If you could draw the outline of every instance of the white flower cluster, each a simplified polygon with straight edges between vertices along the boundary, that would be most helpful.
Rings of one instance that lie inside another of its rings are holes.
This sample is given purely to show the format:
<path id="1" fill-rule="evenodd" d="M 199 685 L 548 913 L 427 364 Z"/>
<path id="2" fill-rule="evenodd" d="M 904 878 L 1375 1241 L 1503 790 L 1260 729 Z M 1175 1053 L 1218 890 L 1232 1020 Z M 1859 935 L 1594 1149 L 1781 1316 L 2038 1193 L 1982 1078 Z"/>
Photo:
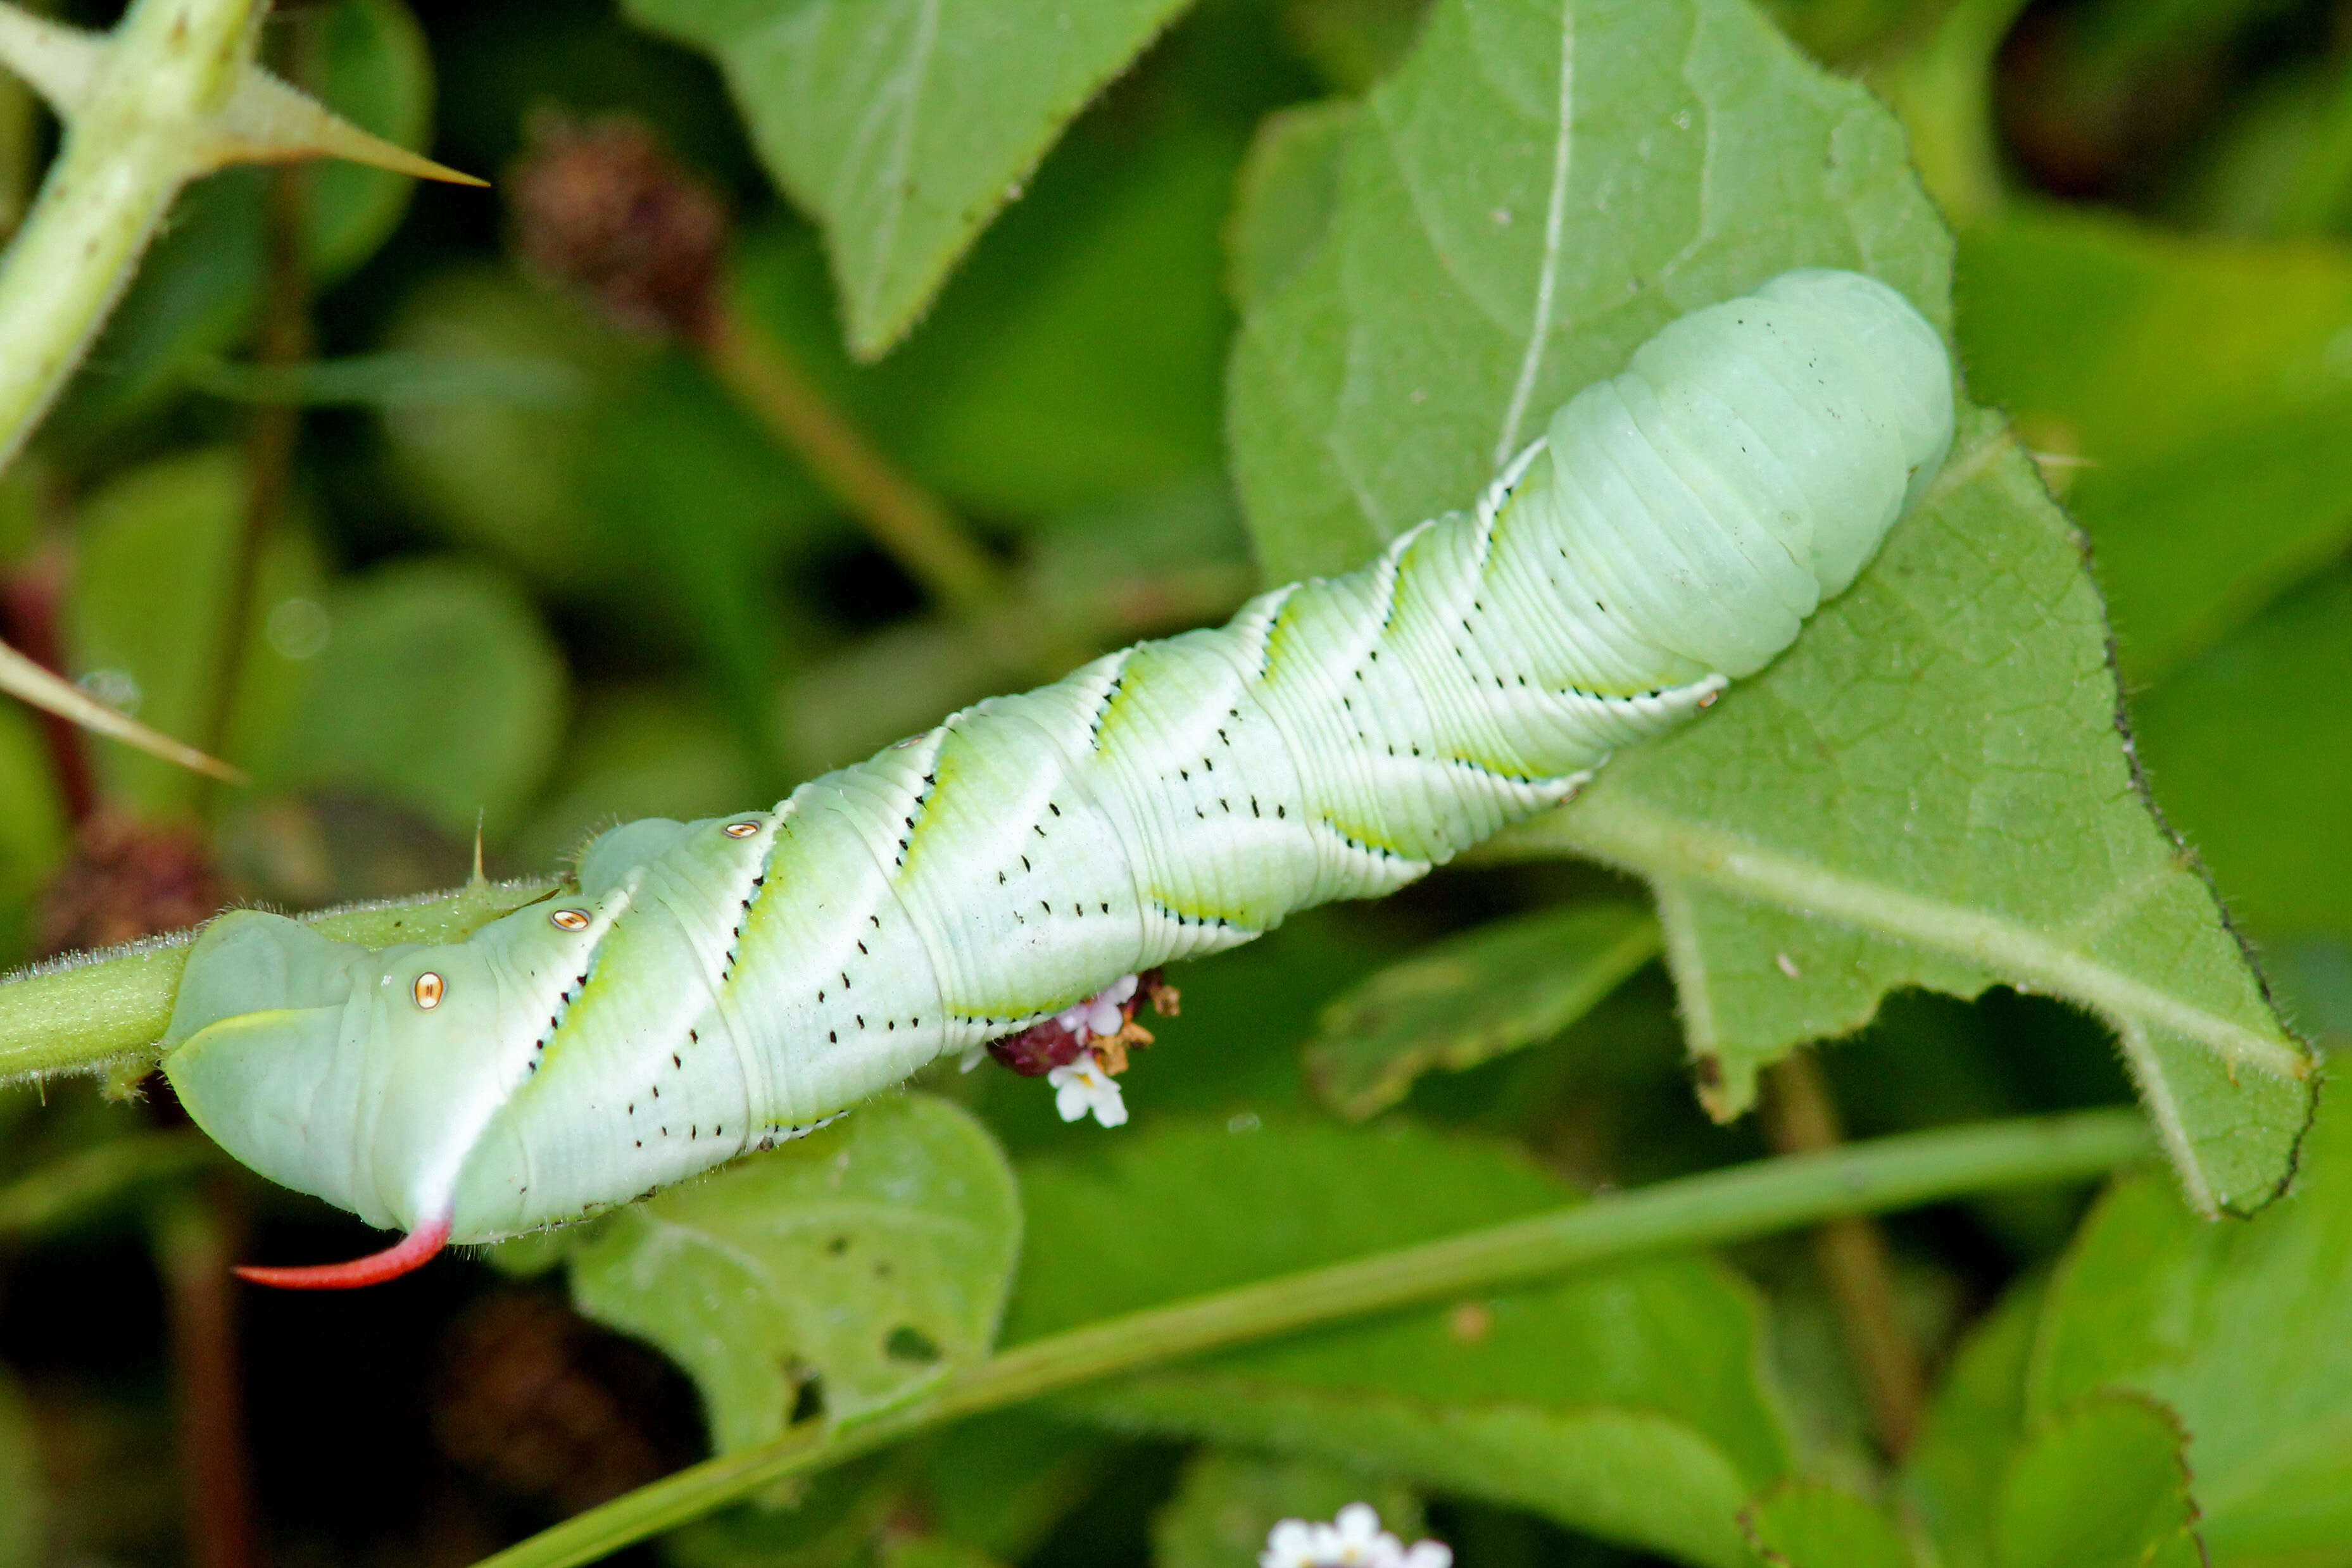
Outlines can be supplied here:
<path id="1" fill-rule="evenodd" d="M 1089 1037 L 1105 1037 L 1118 1034 L 1127 1023 L 1123 1005 L 1135 995 L 1140 979 L 1137 974 L 1128 974 L 1088 999 L 1058 1012 L 1055 1020 L 1083 1041 Z"/>
<path id="2" fill-rule="evenodd" d="M 1090 1111 L 1103 1128 L 1123 1125 L 1129 1118 L 1121 1090 L 1091 1043 L 1094 1040 L 1118 1036 L 1127 1024 L 1124 1006 L 1137 992 L 1139 976 L 1129 973 L 1091 998 L 1056 1014 L 1055 1021 L 1087 1046 L 1071 1063 L 1051 1069 L 1046 1082 L 1055 1092 L 1057 1113 L 1066 1123 L 1082 1120 Z"/>
<path id="3" fill-rule="evenodd" d="M 1082 1052 L 1072 1063 L 1051 1069 L 1046 1079 L 1055 1093 L 1056 1111 L 1066 1123 L 1079 1121 L 1091 1112 L 1101 1126 L 1110 1128 L 1124 1124 L 1129 1118 L 1120 1087 L 1092 1051 Z"/>
<path id="4" fill-rule="evenodd" d="M 1259 1560 L 1260 1568 L 1451 1568 L 1454 1554 L 1446 1545 L 1434 1540 L 1423 1540 L 1407 1548 L 1395 1534 L 1381 1530 L 1377 1511 L 1360 1500 L 1343 1507 L 1331 1523 L 1284 1519 L 1274 1527 Z"/>

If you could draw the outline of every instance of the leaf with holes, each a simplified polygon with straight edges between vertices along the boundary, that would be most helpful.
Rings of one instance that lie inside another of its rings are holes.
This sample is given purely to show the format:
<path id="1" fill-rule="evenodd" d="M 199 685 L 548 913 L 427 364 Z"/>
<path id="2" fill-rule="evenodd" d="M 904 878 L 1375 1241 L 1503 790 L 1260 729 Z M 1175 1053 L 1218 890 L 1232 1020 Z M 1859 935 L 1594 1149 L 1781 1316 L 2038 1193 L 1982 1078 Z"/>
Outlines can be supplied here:
<path id="1" fill-rule="evenodd" d="M 1624 904 L 1598 904 L 1544 911 L 1484 925 L 1438 943 L 1354 986 L 1323 1009 L 1318 1036 L 1305 1047 L 1307 1073 L 1318 1094 L 1343 1115 L 1360 1120 L 1402 1098 L 1418 1074 L 1434 1066 L 1459 1071 L 1557 1034 L 1658 953 L 1658 926 L 1646 910 Z"/>
<path id="2" fill-rule="evenodd" d="M 1022 185 L 1070 119 L 1181 9 L 1177 0 L 743 0 L 714 6 L 702 0 L 627 0 L 632 19 L 710 50 L 721 63 L 761 156 L 777 182 L 824 230 L 852 351 L 873 359 L 891 348 L 920 316 L 965 248 Z"/>
<path id="3" fill-rule="evenodd" d="M 574 1301 L 591 1317 L 654 1343 L 688 1371 L 702 1392 L 716 1447 L 723 1452 L 777 1437 L 798 1410 L 848 1420 L 899 1403 L 988 1353 L 1018 1249 L 1022 1219 L 1013 1176 L 992 1137 L 962 1110 L 919 1094 L 865 1106 L 839 1127 L 732 1165 L 709 1180 L 670 1189 L 606 1219 L 572 1252 Z"/>
<path id="4" fill-rule="evenodd" d="M 1824 608 L 1788 655 L 1731 692 L 1707 721 L 1612 762 L 1586 798 L 1515 835 L 1519 852 L 1584 853 L 1651 882 L 1710 1110 L 1729 1117 L 1753 1102 L 1757 1071 L 1802 1041 L 1853 1031 L 1893 988 L 1920 985 L 1969 997 L 1998 982 L 2063 996 L 2111 1022 L 2192 1200 L 2203 1208 L 2257 1209 L 2283 1187 L 2311 1101 L 2311 1059 L 2277 1019 L 2207 885 L 2148 811 L 2118 732 L 2104 616 L 2074 533 L 1997 420 L 1966 416 L 1946 473 L 1852 591 Z M 1346 139 L 1333 217 L 1314 255 L 1249 310 L 1232 373 L 1235 463 L 1259 548 L 1274 577 L 1349 564 L 1416 520 L 1460 502 L 1570 392 L 1607 372 L 1663 320 L 1801 264 L 1860 267 L 1904 289 L 1934 320 L 1948 319 L 1949 242 L 1906 167 L 1900 129 L 1860 88 L 1821 74 L 1734 0 L 1675 0 L 1633 8 L 1531 0 L 1476 6 L 1439 4 L 1412 60 L 1369 99 Z"/>

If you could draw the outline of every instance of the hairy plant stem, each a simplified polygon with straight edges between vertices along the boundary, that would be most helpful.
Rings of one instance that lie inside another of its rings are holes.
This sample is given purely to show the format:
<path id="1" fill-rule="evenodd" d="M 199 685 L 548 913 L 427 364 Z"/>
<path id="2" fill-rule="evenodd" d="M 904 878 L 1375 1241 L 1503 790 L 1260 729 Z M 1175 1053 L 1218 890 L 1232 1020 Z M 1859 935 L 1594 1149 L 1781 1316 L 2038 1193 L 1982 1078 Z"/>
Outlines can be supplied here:
<path id="1" fill-rule="evenodd" d="M 0 980 L 0 1084 L 29 1077 L 101 1071 L 126 1062 L 152 1060 L 169 1018 L 194 932 L 30 970 Z M 329 936 L 374 947 L 406 942 L 458 941 L 488 921 L 544 896 L 558 884 L 545 878 L 505 883 L 476 882 L 452 893 L 321 912 L 301 917 Z"/>
<path id="2" fill-rule="evenodd" d="M 1880 1445 L 1888 1457 L 1898 1460 L 1908 1453 L 1925 1411 L 1926 1381 L 1919 1347 L 1902 1322 L 1888 1249 L 1883 1232 L 1868 1216 L 1850 1215 L 1827 1219 L 1813 1231 L 1815 1258 L 1842 1326 L 1846 1353 L 1861 1383 Z M 1773 1148 L 1785 1155 L 1833 1150 L 1844 1141 L 1841 1121 L 1826 1079 L 1812 1051 L 1800 1049 L 1773 1066 L 1765 1075 L 1761 1121 Z"/>
<path id="3" fill-rule="evenodd" d="M 691 1521 L 780 1480 L 815 1472 L 950 1420 L 1021 1403 L 1107 1376 L 1356 1315 L 1427 1302 L 1658 1251 L 1708 1246 L 1844 1216 L 1881 1212 L 1999 1187 L 2086 1180 L 2148 1155 L 2155 1146 L 2137 1112 L 2116 1109 L 1913 1134 L 1712 1171 L 1447 1239 L 1118 1317 L 1015 1346 L 949 1378 L 936 1392 L 858 1424 L 793 1432 L 772 1443 L 709 1459 L 561 1523 L 484 1561 L 478 1568 L 572 1568 Z"/>
<path id="4" fill-rule="evenodd" d="M 0 261 L 0 468 L 14 459 L 84 355 L 184 183 L 203 167 L 202 122 L 227 99 L 246 58 L 247 36 L 259 0 L 134 0 L 113 33 L 85 99 L 74 107 L 61 148 L 23 225 Z"/>

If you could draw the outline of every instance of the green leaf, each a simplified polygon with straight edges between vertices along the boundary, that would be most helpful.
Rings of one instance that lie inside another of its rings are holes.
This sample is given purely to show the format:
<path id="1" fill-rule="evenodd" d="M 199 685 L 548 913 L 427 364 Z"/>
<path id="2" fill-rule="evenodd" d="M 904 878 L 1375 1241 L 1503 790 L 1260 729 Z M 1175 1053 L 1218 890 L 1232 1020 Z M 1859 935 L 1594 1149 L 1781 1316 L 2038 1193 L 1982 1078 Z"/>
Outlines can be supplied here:
<path id="1" fill-rule="evenodd" d="M 337 0 L 316 14 L 315 37 L 297 44 L 315 50 L 317 96 L 352 123 L 404 148 L 425 148 L 433 130 L 433 65 L 423 30 L 403 0 Z M 327 160 L 309 167 L 305 199 L 310 268 L 321 282 L 337 281 L 374 253 L 400 223 L 415 183 L 407 176 L 341 160 Z"/>
<path id="2" fill-rule="evenodd" d="M 1759 1559 L 1775 1568 L 1916 1568 L 1916 1559 L 1891 1518 L 1881 1510 L 1849 1493 L 1819 1482 L 1801 1482 L 1776 1489 L 1749 1507 L 1741 1519 Z"/>
<path id="3" fill-rule="evenodd" d="M 1020 189 L 1066 124 L 1180 9 L 1183 0 L 1099 0 L 1076 6 L 1055 0 L 627 0 L 632 19 L 709 49 L 720 62 L 770 173 L 825 233 L 850 348 L 861 359 L 877 358 L 907 333 L 973 238 Z"/>
<path id="4" fill-rule="evenodd" d="M 2109 1390 L 2140 1394 L 2168 1406 L 2189 1434 L 2188 1457 L 2205 1540 L 2215 1562 L 2239 1568 L 2342 1561 L 2352 1556 L 2352 1116 L 2330 1099 L 2312 1130 L 2294 1197 L 2248 1225 L 2213 1226 L 2200 1219 L 2159 1182 L 2128 1178 L 2110 1193 L 2087 1223 L 2062 1268 L 2042 1317 L 2026 1386 L 2029 1415 L 2041 1420 Z"/>
<path id="5" fill-rule="evenodd" d="M 2053 469 L 2070 509 L 2091 536 L 2126 678 L 2145 682 L 2207 646 L 2352 540 L 2352 448 L 2339 435 L 2352 413 L 2352 250 L 2305 244 L 2267 244 L 2169 235 L 2116 217 L 2029 210 L 1968 231 L 1959 245 L 1957 333 L 1975 392 L 2008 409 L 2027 444 L 2076 467 Z"/>
<path id="6" fill-rule="evenodd" d="M 2004 1568 L 2200 1568 L 2204 1560 L 2191 1531 L 2197 1511 L 2189 1497 L 2189 1474 L 2180 1458 L 2185 1437 L 2172 1414 L 2146 1398 L 2108 1396 L 2089 1399 L 2041 1427 L 2016 1455 L 2004 1480 L 1994 1517 L 2000 1561 Z"/>
<path id="7" fill-rule="evenodd" d="M 1330 1521 L 1350 1502 L 1368 1502 L 1380 1514 L 1383 1529 L 1410 1543 L 1423 1529 L 1421 1505 L 1410 1491 L 1383 1478 L 1311 1459 L 1265 1455 L 1211 1447 L 1197 1453 L 1186 1466 L 1176 1493 L 1152 1519 L 1153 1568 L 1255 1568 L 1273 1527 L 1281 1520 Z"/>
<path id="8" fill-rule="evenodd" d="M 740 297 L 815 382 L 906 466 L 971 515 L 1018 519 L 1123 500 L 1137 490 L 1222 475 L 1221 385 L 1233 320 L 1219 284 L 1222 236 L 1248 132 L 1232 110 L 1165 72 L 1127 119 L 1079 126 L 1038 172 L 1033 189 L 985 235 L 913 339 L 877 365 L 856 366 L 845 357 L 817 245 L 800 229 L 766 225 L 737 246 Z M 1150 308 L 1138 309 L 1138 279 L 1150 279 Z"/>
<path id="9" fill-rule="evenodd" d="M 1396 67 L 1408 52 L 1428 7 L 1427 0 L 1281 0 L 1282 27 L 1289 42 L 1304 56 L 1334 91 L 1360 93 Z"/>
<path id="10" fill-rule="evenodd" d="M 2071 999 L 2108 1020 L 2191 1201 L 2205 1211 L 2257 1209 L 2284 1186 L 2313 1094 L 2308 1055 L 2279 1023 L 2206 883 L 2148 811 L 2112 722 L 2117 698 L 2095 591 L 2082 572 L 2076 540 L 2011 443 L 1988 415 L 1974 418 L 1943 478 L 1851 592 L 1824 609 L 1789 655 L 1731 694 L 1706 721 L 1614 762 L 1585 798 L 1518 835 L 1517 842 L 1577 850 L 1641 873 L 1655 886 L 1692 1049 L 1720 1075 L 1709 1096 L 1718 1113 L 1746 1107 L 1759 1070 L 1800 1040 L 1845 1034 L 1868 1019 L 1887 990 L 1916 984 L 1965 997 L 1998 981 Z"/>
<path id="11" fill-rule="evenodd" d="M 1658 926 L 1648 912 L 1627 904 L 1575 905 L 1499 921 L 1436 943 L 1344 993 L 1323 1009 L 1318 1035 L 1304 1047 L 1307 1073 L 1318 1094 L 1344 1116 L 1360 1120 L 1403 1098 L 1419 1074 L 1435 1066 L 1458 1071 L 1549 1038 L 1581 1016 L 1659 951 Z"/>
<path id="12" fill-rule="evenodd" d="M 1120 1427 L 1208 1437 L 1391 1474 L 1414 1484 L 1532 1509 L 1578 1529 L 1714 1564 L 1748 1561 L 1735 1515 L 1747 1498 L 1787 1471 L 1790 1442 L 1777 1407 L 1759 1384 L 1760 1320 L 1753 1296 L 1727 1272 L 1699 1260 L 1664 1260 L 1584 1274 L 1559 1283 L 1341 1326 L 1065 1397 L 1058 1406 Z M 1467 1228 L 1560 1203 L 1563 1188 L 1499 1145 L 1440 1138 L 1403 1126 L 1372 1132 L 1273 1122 L 1255 1131 L 1228 1131 L 1226 1124 L 1167 1125 L 1084 1161 L 1025 1166 L 1031 1244 L 1005 1336 L 1013 1342 L 1124 1311 Z"/>
<path id="13" fill-rule="evenodd" d="M 1906 1469 L 1903 1487 L 1948 1568 L 2027 1568 L 2032 1564 L 2159 1563 L 2198 1568 L 2201 1561 L 2188 1528 L 2197 1512 L 2188 1499 L 2179 1421 L 2145 1397 L 2097 1394 L 2029 1428 L 2027 1381 L 2047 1294 L 2039 1278 L 2011 1291 L 1962 1348 Z"/>
<path id="14" fill-rule="evenodd" d="M 1857 267 L 1885 278 L 1941 320 L 1948 273 L 1948 241 L 1905 165 L 1901 131 L 1862 89 L 1815 70 L 1738 0 L 1671 0 L 1627 8 L 1518 0 L 1478 8 L 1451 0 L 1435 5 L 1405 67 L 1373 92 L 1347 137 L 1336 220 L 1316 256 L 1248 316 L 1232 369 L 1229 427 L 1235 468 L 1269 581 L 1353 568 L 1409 526 L 1468 502 L 1501 463 L 1538 432 L 1549 411 L 1591 379 L 1618 371 L 1631 351 L 1670 320 L 1801 264 Z M 1563 73 L 1563 40 L 1572 37 L 1572 73 Z"/>
<path id="15" fill-rule="evenodd" d="M 0 1368 L 0 1568 L 34 1568 L 44 1560 L 43 1500 L 45 1486 L 32 1411 L 13 1377 Z"/>
<path id="16" fill-rule="evenodd" d="M 280 789 L 332 787 L 358 789 L 415 810 L 447 834 L 470 836 L 478 822 L 493 837 L 509 831 L 545 776 L 562 730 L 568 682 L 561 654 L 530 605 L 503 576 L 473 564 L 425 559 L 388 566 L 341 587 L 323 605 L 322 641 L 271 753 L 255 765 L 257 784 Z"/>
<path id="17" fill-rule="evenodd" d="M 2227 641 L 2179 668 L 2132 704 L 2136 740 L 2167 817 L 2196 849 L 2241 919 L 2262 935 L 2327 932 L 2352 936 L 2352 834 L 2312 830 L 2338 808 L 2352 773 L 2352 696 L 2343 674 L 2352 664 L 2352 570 L 2338 565 L 2292 592 Z"/>
<path id="18" fill-rule="evenodd" d="M 2202 1208 L 2258 1208 L 2283 1186 L 2310 1101 L 2309 1056 L 2277 1020 L 2207 887 L 2147 810 L 2112 721 L 2118 699 L 2101 611 L 2073 533 L 1995 421 L 1967 418 L 1946 474 L 1853 591 L 1821 613 L 1793 651 L 1686 731 L 1616 760 L 1585 798 L 1514 836 L 1518 848 L 1584 852 L 1651 881 L 1710 1109 L 1729 1116 L 1752 1102 L 1757 1071 L 1800 1042 L 1858 1029 L 1889 989 L 1915 984 L 1969 997 L 1999 981 L 2072 998 L 2111 1022 L 2188 1189 Z M 1235 462 L 1262 557 L 1275 578 L 1352 565 L 1404 527 L 1464 502 L 1558 402 L 1623 359 L 1668 319 L 1800 264 L 1861 266 L 1942 316 L 1949 244 L 1904 165 L 1899 129 L 1861 89 L 1811 68 L 1744 6 L 1702 0 L 1602 11 L 1561 3 L 1471 8 L 1441 5 L 1410 63 L 1372 95 L 1349 138 L 1336 220 L 1316 256 L 1248 318 L 1233 371 Z"/>
<path id="19" fill-rule="evenodd" d="M 904 1450 L 853 1461 L 796 1484 L 772 1490 L 772 1496 L 695 1521 L 661 1538 L 659 1555 L 672 1568 L 865 1568 L 873 1562 L 874 1543 L 902 1502 L 908 1463 Z"/>
<path id="20" fill-rule="evenodd" d="M 688 363 L 625 340 L 574 303 L 526 286 L 506 272 L 464 267 L 440 273 L 410 296 L 386 338 L 388 367 L 507 366 L 502 382 L 476 380 L 472 397 L 387 400 L 383 420 L 404 497 L 455 541 L 488 550 L 561 596 L 629 602 L 644 618 L 692 623 L 697 607 L 675 605 L 662 591 L 672 552 L 728 558 L 737 580 L 761 579 L 783 545 L 833 528 L 832 508 L 797 465 L 707 377 Z M 570 382 L 569 396 L 513 397 L 535 379 L 550 393 Z"/>
<path id="21" fill-rule="evenodd" d="M 199 747 L 217 745 L 226 760 L 251 765 L 282 722 L 317 646 L 288 632 L 317 612 L 321 573 L 304 533 L 284 528 L 264 547 L 237 667 L 238 687 L 225 737 L 212 737 L 218 684 L 228 670 L 227 625 L 246 524 L 247 493 L 242 456 L 234 450 L 207 448 L 127 470 L 89 498 L 81 515 L 81 549 L 65 626 L 70 672 L 93 694 L 155 729 Z M 212 786 L 183 767 L 125 747 L 107 744 L 92 747 L 99 776 L 110 798 L 143 815 L 161 818 L 193 813 Z"/>
<path id="22" fill-rule="evenodd" d="M 1904 1473 L 1904 1489 L 1948 1568 L 1996 1568 L 1995 1521 L 2001 1483 L 2025 1425 L 2025 1376 L 2044 1297 L 2045 1279 L 2037 1276 L 2011 1288 L 1963 1343 L 1936 1398 Z"/>
<path id="23" fill-rule="evenodd" d="M 958 1422 L 940 1433 L 929 1448 L 919 1483 L 923 1511 L 940 1533 L 1011 1563 L 1026 1560 L 1097 1482 L 1106 1448 L 1102 1437 L 1089 1428 L 1042 1417 L 1034 1408 L 1018 1406 Z"/>
<path id="24" fill-rule="evenodd" d="M 702 1393 L 716 1448 L 725 1452 L 777 1437 L 804 1399 L 835 1421 L 854 1420 L 908 1399 L 988 1353 L 1020 1243 L 1022 1219 L 1012 1175 L 993 1140 L 971 1116 L 946 1102 L 914 1095 L 864 1105 L 842 1127 L 748 1158 L 699 1183 L 670 1188 L 609 1218 L 572 1251 L 573 1300 L 587 1316 L 653 1342 L 689 1372 Z"/>
<path id="25" fill-rule="evenodd" d="M 1330 99 L 1267 115 L 1254 140 L 1238 180 L 1234 213 L 1227 230 L 1229 295 L 1245 311 L 1275 293 L 1314 253 L 1330 227 L 1339 195 L 1342 154 L 1360 106 L 1351 99 Z"/>

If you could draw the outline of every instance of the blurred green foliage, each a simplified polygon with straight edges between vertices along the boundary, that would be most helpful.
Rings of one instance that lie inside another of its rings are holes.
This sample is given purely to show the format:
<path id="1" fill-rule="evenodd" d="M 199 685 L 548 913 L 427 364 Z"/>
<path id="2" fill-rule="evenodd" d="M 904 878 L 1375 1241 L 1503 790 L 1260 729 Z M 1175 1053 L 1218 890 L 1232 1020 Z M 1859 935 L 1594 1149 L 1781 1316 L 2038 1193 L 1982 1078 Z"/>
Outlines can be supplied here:
<path id="1" fill-rule="evenodd" d="M 2293 1156 L 2292 1196 L 2251 1222 L 2197 1219 L 2160 1172 L 2115 1188 L 1990 1195 L 1890 1224 L 1905 1318 L 1934 1370 L 1926 1433 L 1907 1458 L 1874 1449 L 1830 1291 L 1795 1241 L 1668 1258 L 1311 1332 L 969 1421 L 714 1516 L 649 1550 L 692 1566 L 1252 1562 L 1272 1521 L 1372 1501 L 1479 1566 L 1538 1563 L 2231 1568 L 2352 1561 L 2352 1123 L 2329 1109 L 2296 1155 L 2292 1107 L 2088 991 L 1667 860 L 1605 829 L 1670 820 L 1856 883 L 2083 945 L 2163 996 L 2267 1026 L 2236 932 L 2308 1035 L 2352 1042 L 2352 14 L 2339 0 L 1101 0 L 1007 7 L 828 0 L 339 0 L 286 8 L 263 57 L 366 126 L 518 189 L 552 110 L 650 123 L 726 212 L 716 298 L 1003 569 L 1033 640 L 933 602 L 693 332 L 648 335 L 514 258 L 515 209 L 342 165 L 227 173 L 192 186 L 31 456 L 0 481 L 0 635 L 251 773 L 248 791 L 0 712 L 0 960 L 67 901 L 136 919 L 156 868 L 95 854 L 93 824 L 187 830 L 221 897 L 308 907 L 560 865 L 590 834 L 643 815 L 699 816 L 771 797 L 1087 651 L 1220 619 L 1264 580 L 1352 565 L 1396 529 L 1464 500 L 1550 406 L 1690 306 L 1798 263 L 1862 265 L 1948 320 L 1973 400 L 2010 418 L 1969 424 L 1976 463 L 1798 649 L 1703 725 L 1613 767 L 1550 847 L 1600 852 L 1662 893 L 1672 977 L 1638 883 L 1543 856 L 1451 872 L 1381 905 L 1322 910 L 1177 977 L 1182 1013 L 1125 1078 L 1125 1132 L 1066 1129 L 1045 1088 L 938 1067 L 839 1129 L 499 1260 L 519 1272 L 564 1262 L 585 1329 L 487 1362 L 457 1348 L 467 1304 L 505 1286 L 457 1262 L 367 1301 L 252 1301 L 242 1344 L 255 1493 L 278 1561 L 467 1561 L 551 1519 L 547 1491 L 467 1453 L 644 1479 L 664 1398 L 698 1405 L 718 1448 L 911 1397 L 988 1347 L 1763 1152 L 1753 1121 L 1717 1125 L 1692 1093 L 1695 1053 L 1719 1106 L 1795 1042 L 1860 1028 L 1826 1056 L 1849 1132 L 1861 1136 L 2125 1098 L 2134 1084 L 2088 1007 L 2125 1025 L 2139 1086 L 2186 1106 L 2219 1187 L 2257 1196 Z M 132 1158 L 0 1257 L 0 1566 L 184 1561 L 168 1424 L 193 1303 L 163 1291 Z M 0 1091 L 0 1182 L 82 1180 L 172 1108 L 74 1085 Z M 362 1249 L 358 1228 L 233 1175 L 205 1190 L 270 1257 Z M 1527 355 L 1560 125 L 1550 61 L 1574 23 L 1573 158 L 1546 352 Z M 693 1382 L 647 1393 L 656 1345 Z M 274 328 L 309 338 L 292 362 L 266 355 Z"/>

